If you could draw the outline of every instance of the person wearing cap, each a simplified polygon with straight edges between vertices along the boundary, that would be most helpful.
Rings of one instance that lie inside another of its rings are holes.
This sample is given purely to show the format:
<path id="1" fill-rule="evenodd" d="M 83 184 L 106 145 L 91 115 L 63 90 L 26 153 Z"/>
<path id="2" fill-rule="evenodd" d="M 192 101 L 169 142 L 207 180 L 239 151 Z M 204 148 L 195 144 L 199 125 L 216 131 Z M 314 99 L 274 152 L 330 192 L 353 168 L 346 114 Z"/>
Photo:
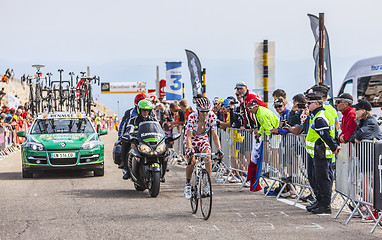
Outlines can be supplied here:
<path id="1" fill-rule="evenodd" d="M 354 143 L 358 143 L 363 140 L 372 140 L 376 139 L 378 140 L 382 139 L 382 134 L 377 122 L 377 120 L 373 115 L 371 111 L 372 107 L 370 103 L 366 100 L 360 99 L 357 104 L 352 106 L 355 108 L 356 117 L 356 121 L 358 122 L 356 129 L 350 138 L 350 142 Z"/>
<path id="2" fill-rule="evenodd" d="M 312 188 L 316 196 L 316 202 L 311 205 L 306 207 L 307 211 L 311 212 L 314 214 L 331 213 L 331 206 L 330 208 L 333 179 L 333 173 L 331 167 L 331 161 L 335 154 L 337 154 L 341 149 L 335 140 L 335 120 L 332 114 L 328 110 L 323 107 L 323 99 L 321 94 L 314 93 L 310 93 L 306 95 L 308 107 L 311 115 L 310 117 L 309 128 L 306 138 L 306 150 L 310 157 L 308 157 L 308 178 Z"/>
<path id="3" fill-rule="evenodd" d="M 314 93 L 318 93 L 322 94 L 323 106 L 326 110 L 328 110 L 331 115 L 335 118 L 335 125 L 336 131 L 339 131 L 340 127 L 340 122 L 339 124 L 337 112 L 332 105 L 331 106 L 328 100 L 327 101 L 327 96 L 330 89 L 330 87 L 325 85 L 315 85 L 311 88 Z"/>
<path id="4" fill-rule="evenodd" d="M 280 124 L 278 128 L 275 128 L 271 130 L 272 135 L 273 134 L 277 134 L 284 135 L 288 133 L 289 133 L 289 131 L 283 128 L 287 125 L 287 122 L 290 110 L 286 108 L 286 106 L 283 100 L 283 99 L 280 98 L 275 100 L 273 105 L 279 115 L 280 120 Z"/>
<path id="5" fill-rule="evenodd" d="M 355 121 L 356 117 L 355 109 L 351 107 L 351 106 L 353 102 L 353 97 L 348 93 L 343 93 L 337 98 L 335 98 L 335 103 L 337 107 L 337 110 L 341 112 L 342 114 L 341 128 L 341 132 L 338 138 L 339 142 L 341 143 L 345 143 L 349 142 L 350 138 L 354 132 L 356 128 L 357 125 Z"/>
<path id="6" fill-rule="evenodd" d="M 246 106 L 250 113 L 251 120 L 257 124 L 256 128 L 257 128 L 254 132 L 253 137 L 254 135 L 253 143 L 252 152 L 259 151 L 256 148 L 256 140 L 258 141 L 261 135 L 271 135 L 271 130 L 279 127 L 279 123 L 280 123 L 279 119 L 272 111 L 265 107 L 259 105 L 259 103 L 255 98 L 246 102 Z M 258 180 L 260 176 L 258 175 L 261 171 L 260 167 L 261 165 L 256 162 L 254 158 L 256 154 L 252 154 L 251 160 L 249 164 L 248 169 L 247 180 L 249 180 L 251 184 L 250 191 L 255 191 L 262 190 Z M 260 150 L 262 147 L 263 143 L 261 143 Z"/>
<path id="7" fill-rule="evenodd" d="M 218 128 L 220 128 L 224 130 L 228 127 L 230 126 L 230 98 L 229 100 L 228 98 L 223 100 L 222 105 L 219 111 L 219 112 L 222 117 L 223 118 L 216 120 Z"/>
<path id="8" fill-rule="evenodd" d="M 260 97 L 260 96 L 256 94 L 251 91 L 249 91 L 245 82 L 238 82 L 235 87 L 235 88 L 240 95 L 241 96 L 243 97 L 245 103 L 248 102 L 253 99 L 256 99 L 259 105 L 260 106 L 268 108 L 267 107 L 267 106 Z"/>

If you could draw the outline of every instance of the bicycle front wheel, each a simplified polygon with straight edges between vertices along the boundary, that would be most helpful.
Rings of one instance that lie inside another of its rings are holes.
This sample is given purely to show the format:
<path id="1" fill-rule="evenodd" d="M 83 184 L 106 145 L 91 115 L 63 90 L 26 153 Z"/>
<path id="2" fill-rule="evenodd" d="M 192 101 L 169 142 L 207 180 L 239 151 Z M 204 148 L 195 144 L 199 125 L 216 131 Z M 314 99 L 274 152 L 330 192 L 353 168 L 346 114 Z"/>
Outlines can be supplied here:
<path id="1" fill-rule="evenodd" d="M 210 178 L 209 173 L 204 168 L 202 171 L 200 182 L 201 181 L 199 186 L 200 186 L 199 192 L 200 194 L 200 201 L 201 211 L 204 218 L 206 220 L 210 217 L 212 206 L 212 187 Z"/>
<path id="2" fill-rule="evenodd" d="M 192 212 L 194 215 L 197 211 L 198 205 L 198 185 L 196 179 L 198 177 L 195 170 L 194 170 L 192 175 L 191 182 L 191 196 L 190 200 Z"/>

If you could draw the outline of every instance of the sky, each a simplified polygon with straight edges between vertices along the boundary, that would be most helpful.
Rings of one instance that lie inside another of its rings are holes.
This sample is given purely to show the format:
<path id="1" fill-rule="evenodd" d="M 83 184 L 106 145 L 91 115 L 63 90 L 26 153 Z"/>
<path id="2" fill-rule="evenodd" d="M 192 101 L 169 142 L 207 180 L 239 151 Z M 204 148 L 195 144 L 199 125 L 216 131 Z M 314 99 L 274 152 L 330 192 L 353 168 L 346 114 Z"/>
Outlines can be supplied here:
<path id="1" fill-rule="evenodd" d="M 100 76 L 102 82 L 127 82 L 146 81 L 149 88 L 155 88 L 156 66 L 160 67 L 160 78 L 165 78 L 165 61 L 183 61 L 182 80 L 186 86 L 186 100 L 191 100 L 191 87 L 185 49 L 190 49 L 198 55 L 203 67 L 207 69 L 207 96 L 224 98 L 234 94 L 235 82 L 245 81 L 250 89 L 254 88 L 254 44 L 265 39 L 275 42 L 275 74 L 276 88 L 284 88 L 290 100 L 295 94 L 301 93 L 314 84 L 313 74 L 314 66 L 312 55 L 314 40 L 307 13 L 317 15 L 321 12 L 325 13 L 325 24 L 329 35 L 335 93 L 337 92 L 348 70 L 357 60 L 380 55 L 382 51 L 380 30 L 382 2 L 378 0 L 350 1 L 338 1 L 326 0 L 318 1 L 294 0 L 288 1 L 278 0 L 268 1 L 246 0 L 229 1 L 223 0 L 216 1 L 200 0 L 187 1 L 183 0 L 108 1 L 92 0 L 71 0 L 63 1 L 41 0 L 19 0 L 9 1 L 1 0 L 0 6 L 2 10 L 0 50 L 0 73 L 4 73 L 7 68 L 13 68 L 17 78 L 24 74 L 34 74 L 33 64 L 46 64 L 44 72 L 52 72 L 58 77 L 57 69 L 64 68 L 66 74 L 72 71 L 78 73 L 90 65 L 91 73 Z M 124 110 L 133 106 L 134 94 L 101 94 L 99 88 L 96 97 L 121 115 Z"/>

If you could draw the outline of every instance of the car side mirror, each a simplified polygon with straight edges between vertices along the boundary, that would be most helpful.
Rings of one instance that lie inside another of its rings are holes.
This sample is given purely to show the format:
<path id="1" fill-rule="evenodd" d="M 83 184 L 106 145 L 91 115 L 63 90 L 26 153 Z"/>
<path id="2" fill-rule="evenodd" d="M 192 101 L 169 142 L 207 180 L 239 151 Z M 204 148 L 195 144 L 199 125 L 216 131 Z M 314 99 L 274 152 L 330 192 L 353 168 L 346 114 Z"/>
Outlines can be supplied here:
<path id="1" fill-rule="evenodd" d="M 104 135 L 108 134 L 108 130 L 106 129 L 100 129 L 99 135 Z"/>
<path id="2" fill-rule="evenodd" d="M 25 137 L 25 131 L 18 131 L 17 134 L 18 137 Z"/>

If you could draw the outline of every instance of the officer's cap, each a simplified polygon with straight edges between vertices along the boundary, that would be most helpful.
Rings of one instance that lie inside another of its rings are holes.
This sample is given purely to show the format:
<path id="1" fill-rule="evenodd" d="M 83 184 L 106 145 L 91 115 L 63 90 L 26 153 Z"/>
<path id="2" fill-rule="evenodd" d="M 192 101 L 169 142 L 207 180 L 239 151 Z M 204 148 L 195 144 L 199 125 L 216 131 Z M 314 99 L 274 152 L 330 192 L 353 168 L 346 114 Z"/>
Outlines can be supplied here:
<path id="1" fill-rule="evenodd" d="M 321 94 L 313 93 L 309 93 L 305 95 L 305 96 L 308 101 L 322 101 L 322 96 Z"/>

